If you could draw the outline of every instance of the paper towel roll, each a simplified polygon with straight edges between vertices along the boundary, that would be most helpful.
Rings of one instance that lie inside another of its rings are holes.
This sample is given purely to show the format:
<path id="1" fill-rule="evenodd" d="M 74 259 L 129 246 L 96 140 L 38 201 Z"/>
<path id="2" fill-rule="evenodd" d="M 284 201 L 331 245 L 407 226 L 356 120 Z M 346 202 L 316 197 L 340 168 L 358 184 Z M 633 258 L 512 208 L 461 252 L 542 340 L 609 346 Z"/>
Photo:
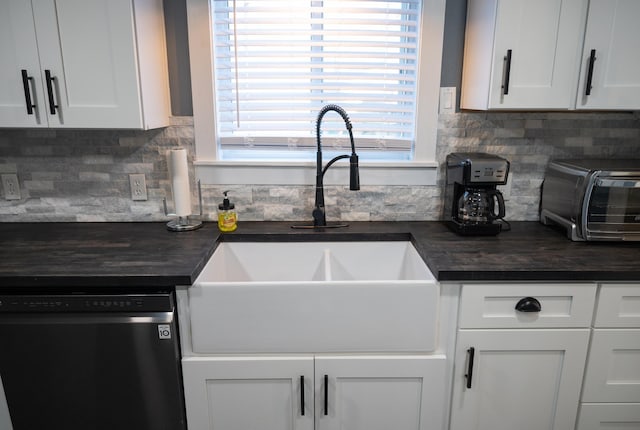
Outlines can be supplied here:
<path id="1" fill-rule="evenodd" d="M 178 149 L 174 150 L 170 150 L 168 154 L 168 160 L 169 172 L 176 215 L 183 217 L 191 215 L 191 195 L 189 183 L 189 178 L 187 160 L 187 153 L 185 149 Z"/>

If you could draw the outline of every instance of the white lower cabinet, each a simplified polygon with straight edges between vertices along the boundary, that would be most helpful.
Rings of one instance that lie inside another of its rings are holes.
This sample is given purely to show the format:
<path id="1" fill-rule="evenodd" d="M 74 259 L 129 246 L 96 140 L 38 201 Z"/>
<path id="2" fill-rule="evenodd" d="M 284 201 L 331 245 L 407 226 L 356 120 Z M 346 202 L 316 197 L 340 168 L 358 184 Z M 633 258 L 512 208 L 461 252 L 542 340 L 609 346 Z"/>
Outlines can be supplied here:
<path id="1" fill-rule="evenodd" d="M 600 291 L 584 383 L 580 413 L 577 430 L 608 430 L 617 429 L 640 430 L 640 284 L 603 284 Z"/>
<path id="2" fill-rule="evenodd" d="M 448 425 L 453 349 L 459 285 L 438 286 L 428 273 L 419 272 L 420 256 L 408 260 L 407 272 L 420 279 L 393 281 L 342 280 L 249 282 L 215 278 L 217 274 L 232 264 L 222 265 L 214 272 L 205 268 L 193 286 L 176 288 L 182 356 L 187 423 L 189 430 L 446 430 Z M 332 261 L 342 272 L 343 255 L 335 245 L 331 250 L 341 257 Z M 245 247 L 243 263 L 247 263 L 255 249 Z M 361 271 L 367 269 L 365 260 L 355 263 Z M 317 257 L 328 262 L 327 249 Z M 398 299 L 408 292 L 414 294 L 404 301 Z M 331 331 L 321 331 L 325 320 Z M 319 270 L 314 262 L 310 274 Z M 321 265 L 322 271 L 336 266 Z M 264 249 L 257 254 L 264 259 Z M 412 342 L 405 342 L 408 333 Z"/>
<path id="3" fill-rule="evenodd" d="M 443 394 L 446 389 L 446 357 L 442 355 L 347 356 L 305 355 L 299 356 L 190 357 L 183 359 L 183 367 L 188 426 L 190 430 L 341 430 L 440 430 L 444 426 L 446 403 Z"/>
<path id="4" fill-rule="evenodd" d="M 580 395 L 580 390 L 589 337 L 589 329 L 562 330 L 543 329 L 539 330 L 459 330 L 456 351 L 454 385 L 451 419 L 451 430 L 565 430 L 574 428 Z"/>
<path id="5" fill-rule="evenodd" d="M 620 403 L 616 404 L 588 404 L 582 406 L 579 421 L 578 430 L 636 430 L 640 429 L 640 403 Z"/>
<path id="6" fill-rule="evenodd" d="M 432 353 L 413 352 L 337 353 L 330 351 L 243 354 L 233 351 L 205 355 L 193 351 L 187 289 L 177 290 L 183 352 L 184 387 L 189 430 L 444 430 L 640 430 L 640 284 L 604 283 L 495 283 L 443 286 L 443 300 L 439 307 L 438 345 Z M 452 341 L 455 332 L 455 349 Z"/>
<path id="7" fill-rule="evenodd" d="M 433 430 L 442 428 L 445 415 L 446 359 L 444 355 L 423 356 L 357 357 L 316 357 L 316 429 L 323 430 L 411 430 Z"/>
<path id="8" fill-rule="evenodd" d="M 208 429 L 225 430 L 255 429 L 312 430 L 314 409 L 313 394 L 314 363 L 312 357 L 244 357 L 232 358 L 192 357 L 183 359 L 183 369 L 188 430 Z M 303 392 L 305 401 L 302 405 Z"/>
<path id="9" fill-rule="evenodd" d="M 450 430 L 571 430 L 575 428 L 590 334 L 589 327 L 593 313 L 597 284 L 508 284 L 474 284 L 462 286 L 454 368 Z"/>
<path id="10" fill-rule="evenodd" d="M 588 365 L 585 380 L 582 401 L 587 402 L 633 402 L 640 403 L 640 329 L 615 330 L 607 329 L 594 329 L 590 348 Z"/>

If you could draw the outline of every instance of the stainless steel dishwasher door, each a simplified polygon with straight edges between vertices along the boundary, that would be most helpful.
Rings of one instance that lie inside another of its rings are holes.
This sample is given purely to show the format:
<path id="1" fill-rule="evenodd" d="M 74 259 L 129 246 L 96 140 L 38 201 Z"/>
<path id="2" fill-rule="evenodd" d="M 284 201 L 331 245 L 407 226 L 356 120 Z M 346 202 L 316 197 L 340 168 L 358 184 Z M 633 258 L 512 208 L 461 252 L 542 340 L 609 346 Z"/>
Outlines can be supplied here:
<path id="1" fill-rule="evenodd" d="M 162 297 L 154 296 L 149 303 L 145 301 L 152 295 L 122 296 L 22 296 L 0 296 L 0 373 L 13 430 L 53 429 L 58 430 L 186 430 L 179 350 L 172 295 Z M 67 299 L 73 303 L 65 305 Z"/>

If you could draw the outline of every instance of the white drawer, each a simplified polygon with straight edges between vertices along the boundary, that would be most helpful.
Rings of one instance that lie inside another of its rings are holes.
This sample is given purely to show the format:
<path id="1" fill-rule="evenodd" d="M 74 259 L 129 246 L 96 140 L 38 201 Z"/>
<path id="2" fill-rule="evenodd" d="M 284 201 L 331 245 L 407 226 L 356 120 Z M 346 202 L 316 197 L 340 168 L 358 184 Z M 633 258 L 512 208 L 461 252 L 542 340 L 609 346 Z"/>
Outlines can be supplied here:
<path id="1" fill-rule="evenodd" d="M 582 404 L 579 416 L 577 430 L 599 430 L 626 429 L 631 430 L 640 428 L 640 403 L 630 403 L 628 404 Z"/>
<path id="2" fill-rule="evenodd" d="M 594 327 L 636 327 L 640 328 L 640 284 L 603 284 L 600 291 Z"/>
<path id="3" fill-rule="evenodd" d="M 584 384 L 582 402 L 640 402 L 640 329 L 594 329 L 593 332 Z"/>
<path id="4" fill-rule="evenodd" d="M 464 284 L 462 289 L 459 328 L 550 328 L 589 327 L 592 320 L 596 290 L 596 284 Z M 516 310 L 518 303 L 527 298 L 534 298 L 540 305 L 540 312 L 527 312 Z"/>

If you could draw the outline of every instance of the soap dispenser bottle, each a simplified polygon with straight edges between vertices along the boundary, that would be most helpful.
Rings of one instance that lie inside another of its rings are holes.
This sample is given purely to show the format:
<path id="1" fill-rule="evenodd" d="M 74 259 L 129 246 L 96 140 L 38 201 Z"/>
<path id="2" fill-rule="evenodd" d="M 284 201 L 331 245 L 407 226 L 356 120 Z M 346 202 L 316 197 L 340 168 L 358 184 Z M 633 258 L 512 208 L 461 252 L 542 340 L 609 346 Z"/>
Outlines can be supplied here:
<path id="1" fill-rule="evenodd" d="M 236 230 L 237 226 L 237 214 L 234 209 L 235 205 L 229 200 L 227 195 L 229 191 L 223 191 L 224 198 L 222 203 L 218 205 L 218 226 L 220 231 L 225 232 L 231 232 Z"/>

